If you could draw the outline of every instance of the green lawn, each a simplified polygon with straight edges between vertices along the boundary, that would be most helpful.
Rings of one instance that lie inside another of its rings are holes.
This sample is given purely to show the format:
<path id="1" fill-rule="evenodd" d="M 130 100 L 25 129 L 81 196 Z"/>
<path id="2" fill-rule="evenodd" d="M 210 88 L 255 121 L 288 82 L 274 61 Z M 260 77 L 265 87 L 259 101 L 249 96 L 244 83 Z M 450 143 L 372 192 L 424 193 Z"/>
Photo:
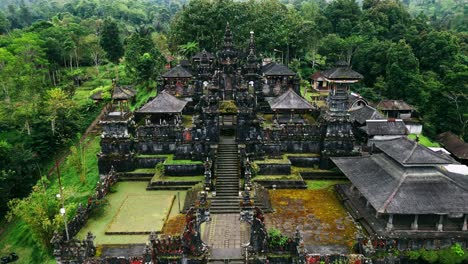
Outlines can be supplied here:
<path id="1" fill-rule="evenodd" d="M 155 175 L 151 180 L 151 182 L 159 181 L 174 182 L 180 182 L 195 181 L 199 181 L 199 182 L 203 181 L 204 177 L 205 176 L 162 176 L 164 177 L 157 176 Z"/>
<path id="2" fill-rule="evenodd" d="M 348 183 L 350 182 L 346 180 L 306 180 L 307 188 L 307 189 L 312 190 L 328 189 L 329 188 L 337 184 Z"/>
<path id="3" fill-rule="evenodd" d="M 83 239 L 90 230 L 96 237 L 95 243 L 98 245 L 107 244 L 143 243 L 147 243 L 148 235 L 106 235 L 105 233 L 109 225 L 117 214 L 123 203 L 128 196 L 137 195 L 143 195 L 147 198 L 139 202 L 135 209 L 138 217 L 142 217 L 154 214 L 162 214 L 167 208 L 166 202 L 163 202 L 162 207 L 153 205 L 153 200 L 167 201 L 166 197 L 171 197 L 176 196 L 170 213 L 170 217 L 177 215 L 179 213 L 178 204 L 178 199 L 177 195 L 179 192 L 181 208 L 187 191 L 146 191 L 147 182 L 118 182 L 114 187 L 115 192 L 111 193 L 107 197 L 108 204 L 101 208 L 88 220 L 87 224 L 79 233 L 76 237 Z M 124 222 L 126 217 L 132 216 L 124 213 L 120 213 Z M 133 227 L 136 223 L 130 220 L 127 224 Z M 132 215 L 136 212 L 130 212 Z"/>
<path id="4" fill-rule="evenodd" d="M 161 232 L 162 228 L 170 213 L 175 197 L 175 195 L 169 195 L 161 193 L 151 193 L 147 194 L 129 194 L 123 201 L 114 217 L 107 227 L 106 234 L 131 233 L 141 233 L 145 232 L 148 233 L 152 231 Z"/>
<path id="5" fill-rule="evenodd" d="M 302 179 L 299 175 L 295 174 L 291 174 L 293 175 L 263 175 L 255 176 L 253 179 L 253 181 L 258 181 L 260 180 L 265 181 L 272 180 L 270 181 L 277 180 L 286 180 L 284 181 L 291 180 L 302 180 Z"/>
<path id="6" fill-rule="evenodd" d="M 419 136 L 419 143 L 424 146 L 429 147 L 440 147 L 439 143 L 435 142 L 434 142 L 430 139 L 422 134 L 421 134 L 417 136 Z M 407 137 L 413 140 L 417 139 L 416 138 L 416 134 L 411 134 Z"/>

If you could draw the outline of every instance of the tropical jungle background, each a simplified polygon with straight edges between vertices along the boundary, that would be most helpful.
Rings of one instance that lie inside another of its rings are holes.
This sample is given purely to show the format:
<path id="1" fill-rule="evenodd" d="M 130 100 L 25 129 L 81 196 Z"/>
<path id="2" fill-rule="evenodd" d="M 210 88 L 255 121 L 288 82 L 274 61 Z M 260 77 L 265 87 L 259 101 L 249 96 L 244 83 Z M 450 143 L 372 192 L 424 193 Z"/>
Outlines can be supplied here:
<path id="1" fill-rule="evenodd" d="M 132 108 L 138 107 L 153 95 L 158 78 L 168 64 L 174 65 L 204 48 L 212 53 L 220 47 L 226 23 L 230 23 L 236 45 L 241 49 L 246 49 L 250 30 L 255 32 L 257 52 L 283 62 L 300 74 L 302 85 L 307 86 L 310 74 L 317 70 L 329 68 L 338 60 L 345 60 L 366 77 L 354 90 L 373 102 L 382 99 L 403 99 L 416 107 L 424 123 L 424 134 L 430 137 L 449 130 L 468 141 L 468 7 L 464 0 L 365 0 L 361 1 L 349 0 L 252 0 L 246 1 L 211 0 L 0 0 L 0 217 L 4 224 L 0 225 L 0 252 L 15 250 L 32 259 L 34 263 L 44 263 L 51 260 L 50 239 L 52 232 L 63 226 L 58 210 L 60 206 L 55 196 L 58 191 L 56 173 L 49 173 L 59 164 L 69 189 L 69 214 L 93 189 L 98 177 L 97 172 L 88 169 L 96 162 L 95 154 L 99 147 L 98 141 L 81 136 L 104 106 L 87 98 L 94 92 L 101 90 L 107 99 L 114 79 L 120 84 L 134 85 L 138 91 L 138 97 Z"/>

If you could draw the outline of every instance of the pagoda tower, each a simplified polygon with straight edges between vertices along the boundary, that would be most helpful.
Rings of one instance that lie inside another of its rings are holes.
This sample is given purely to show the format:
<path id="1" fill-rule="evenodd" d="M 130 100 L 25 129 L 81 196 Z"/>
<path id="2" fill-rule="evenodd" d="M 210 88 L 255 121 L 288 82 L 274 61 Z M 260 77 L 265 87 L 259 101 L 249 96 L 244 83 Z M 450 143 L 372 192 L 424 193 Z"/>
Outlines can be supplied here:
<path id="1" fill-rule="evenodd" d="M 351 84 L 356 83 L 364 77 L 362 75 L 352 70 L 347 63 L 341 61 L 337 63 L 335 68 L 321 72 L 322 74 L 331 87 L 328 96 L 328 108 L 322 117 L 325 126 L 322 147 L 322 160 L 327 161 L 328 157 L 339 156 L 348 156 L 353 155 L 354 143 L 354 136 L 352 132 L 352 125 L 349 119 L 348 106 L 348 95 Z"/>

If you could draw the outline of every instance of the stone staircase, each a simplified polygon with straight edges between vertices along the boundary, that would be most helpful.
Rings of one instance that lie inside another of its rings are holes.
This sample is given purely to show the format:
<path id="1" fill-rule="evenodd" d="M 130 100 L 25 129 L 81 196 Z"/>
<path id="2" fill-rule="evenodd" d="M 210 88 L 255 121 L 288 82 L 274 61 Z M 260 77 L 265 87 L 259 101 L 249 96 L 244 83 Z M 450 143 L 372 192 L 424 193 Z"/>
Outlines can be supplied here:
<path id="1" fill-rule="evenodd" d="M 239 178 L 240 170 L 237 145 L 233 139 L 229 138 L 222 138 L 220 143 L 218 146 L 218 156 L 216 162 L 216 167 L 215 171 L 216 179 L 216 196 L 211 199 L 211 203 L 210 212 L 213 214 L 240 213 L 239 182 Z"/>

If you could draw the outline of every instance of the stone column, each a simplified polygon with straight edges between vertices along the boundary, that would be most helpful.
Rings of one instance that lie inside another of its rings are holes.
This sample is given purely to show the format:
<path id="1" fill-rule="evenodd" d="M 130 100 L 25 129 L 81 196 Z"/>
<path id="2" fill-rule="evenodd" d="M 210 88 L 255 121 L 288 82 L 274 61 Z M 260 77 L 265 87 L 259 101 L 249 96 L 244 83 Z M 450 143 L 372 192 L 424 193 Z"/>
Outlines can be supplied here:
<path id="1" fill-rule="evenodd" d="M 464 217 L 463 225 L 462 227 L 462 231 L 468 231 L 468 222 L 467 224 L 468 220 L 468 214 L 465 214 Z"/>
<path id="2" fill-rule="evenodd" d="M 437 225 L 437 231 L 443 231 L 443 220 L 444 216 L 442 215 L 440 215 L 438 224 Z"/>
<path id="3" fill-rule="evenodd" d="M 351 186 L 349 188 L 350 192 L 354 192 L 355 188 L 355 187 L 352 183 Z"/>
<path id="4" fill-rule="evenodd" d="M 419 215 L 415 214 L 417 215 L 414 215 L 414 220 L 412 224 L 411 225 L 411 229 L 414 230 L 418 230 L 418 219 Z"/>
<path id="5" fill-rule="evenodd" d="M 393 230 L 393 214 L 389 214 L 388 216 L 388 220 L 386 228 L 387 231 L 389 231 Z"/>

